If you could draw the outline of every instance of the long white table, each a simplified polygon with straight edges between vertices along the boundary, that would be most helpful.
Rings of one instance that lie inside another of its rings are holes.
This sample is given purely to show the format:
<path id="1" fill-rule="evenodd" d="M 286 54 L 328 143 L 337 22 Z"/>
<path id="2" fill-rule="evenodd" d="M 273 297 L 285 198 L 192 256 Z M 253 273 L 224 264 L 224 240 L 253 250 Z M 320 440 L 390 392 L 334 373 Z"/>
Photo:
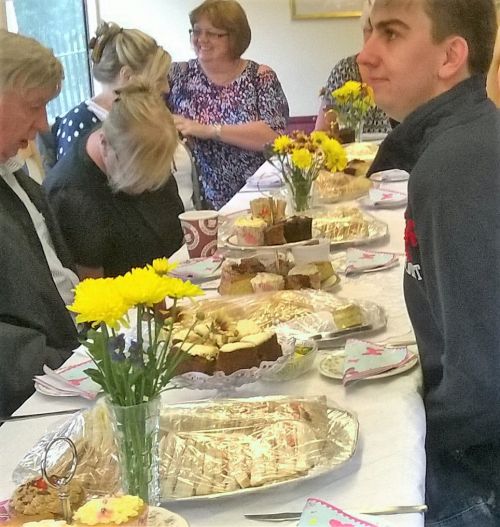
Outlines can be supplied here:
<path id="1" fill-rule="evenodd" d="M 308 497 L 319 497 L 347 510 L 358 511 L 383 508 L 387 506 L 418 504 L 424 503 L 425 454 L 424 450 L 425 420 L 423 405 L 420 393 L 422 382 L 420 368 L 416 367 L 408 372 L 378 380 L 359 382 L 345 388 L 339 382 L 321 376 L 316 368 L 295 380 L 282 383 L 256 382 L 237 389 L 236 395 L 242 397 L 271 394 L 324 394 L 333 402 L 356 413 L 359 421 L 359 444 L 354 458 L 340 469 L 300 484 L 291 484 L 277 489 L 223 499 L 185 502 L 171 505 L 171 509 L 184 516 L 192 527 L 231 525 L 237 527 L 249 527 L 268 524 L 263 522 L 251 522 L 243 517 L 245 513 L 300 511 Z M 372 300 L 383 306 L 388 314 L 387 328 L 376 336 L 376 341 L 411 339 L 411 327 L 407 316 L 402 293 L 402 255 L 400 265 L 388 270 L 360 275 L 352 278 L 342 277 L 341 287 L 336 294 L 345 297 Z M 0 428 L 0 498 L 9 496 L 15 486 L 11 478 L 12 470 L 23 455 L 43 433 L 61 421 L 61 417 L 46 417 L 30 420 L 7 423 Z M 389 224 L 390 238 L 369 247 L 403 254 L 403 208 L 392 210 L 377 210 L 375 216 Z M 36 393 L 18 410 L 17 414 L 36 413 L 89 406 L 88 402 L 79 398 L 53 398 Z M 406 514 L 396 516 L 378 517 L 385 525 L 415 527 L 423 527 L 423 514 Z M 168 391 L 164 398 L 170 403 L 213 397 L 215 392 L 184 390 Z M 243 190 L 228 203 L 222 212 L 229 213 L 247 208 L 249 201 L 259 195 Z M 181 259 L 188 256 L 184 247 L 175 257 Z"/>

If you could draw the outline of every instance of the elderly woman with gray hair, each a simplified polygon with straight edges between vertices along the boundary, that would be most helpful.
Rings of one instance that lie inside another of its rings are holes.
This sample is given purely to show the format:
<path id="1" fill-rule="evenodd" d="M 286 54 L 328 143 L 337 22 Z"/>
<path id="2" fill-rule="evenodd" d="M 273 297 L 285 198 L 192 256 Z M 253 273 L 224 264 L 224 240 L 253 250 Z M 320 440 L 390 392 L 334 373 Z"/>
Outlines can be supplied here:
<path id="1" fill-rule="evenodd" d="M 43 184 L 60 223 L 63 234 L 74 258 L 80 278 L 118 275 L 134 267 L 143 265 L 158 257 L 168 257 L 183 245 L 183 235 L 177 215 L 183 211 L 175 180 L 165 168 L 171 166 L 177 142 L 177 133 L 171 115 L 158 91 L 144 81 L 137 80 L 120 89 L 107 118 L 101 126 L 80 139 L 49 173 Z"/>

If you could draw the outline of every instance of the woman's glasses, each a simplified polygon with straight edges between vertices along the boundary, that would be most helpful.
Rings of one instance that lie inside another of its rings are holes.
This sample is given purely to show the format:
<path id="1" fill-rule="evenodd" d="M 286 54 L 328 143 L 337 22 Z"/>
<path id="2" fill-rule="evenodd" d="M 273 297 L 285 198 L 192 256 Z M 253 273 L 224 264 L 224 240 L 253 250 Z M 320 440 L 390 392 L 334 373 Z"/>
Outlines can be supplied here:
<path id="1" fill-rule="evenodd" d="M 207 39 L 212 40 L 220 39 L 229 35 L 228 34 L 227 32 L 216 32 L 208 30 L 196 29 L 189 29 L 190 38 L 197 39 L 201 37 L 203 33 L 205 35 Z"/>

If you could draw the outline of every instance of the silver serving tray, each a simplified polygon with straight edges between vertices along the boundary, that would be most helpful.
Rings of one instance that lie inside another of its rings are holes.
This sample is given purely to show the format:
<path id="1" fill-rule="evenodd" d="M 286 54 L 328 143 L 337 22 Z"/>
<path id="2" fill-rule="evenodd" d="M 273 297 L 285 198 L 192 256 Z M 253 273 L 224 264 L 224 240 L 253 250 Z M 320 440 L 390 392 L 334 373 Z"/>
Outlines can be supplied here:
<path id="1" fill-rule="evenodd" d="M 179 502 L 216 500 L 222 498 L 234 497 L 266 491 L 288 485 L 300 483 L 314 478 L 326 473 L 337 470 L 352 459 L 357 448 L 359 424 L 356 415 L 344 409 L 333 407 L 328 407 L 327 412 L 329 424 L 327 435 L 327 440 L 324 447 L 320 463 L 306 474 L 292 478 L 256 487 L 250 487 L 227 492 L 177 498 L 162 497 L 161 505 L 166 507 L 170 504 Z M 275 400 L 276 396 L 260 397 L 258 401 Z M 206 403 L 207 401 L 192 402 L 194 412 L 197 404 Z M 234 399 L 235 404 L 242 400 Z M 170 405 L 174 407 L 178 405 Z"/>

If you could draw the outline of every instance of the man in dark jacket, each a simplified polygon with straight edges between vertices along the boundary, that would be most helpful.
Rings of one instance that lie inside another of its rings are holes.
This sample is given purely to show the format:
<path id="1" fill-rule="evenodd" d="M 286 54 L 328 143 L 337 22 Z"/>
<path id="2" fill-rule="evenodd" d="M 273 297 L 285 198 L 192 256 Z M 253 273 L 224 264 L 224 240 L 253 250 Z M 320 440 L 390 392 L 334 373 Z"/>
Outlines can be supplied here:
<path id="1" fill-rule="evenodd" d="M 25 148 L 38 132 L 47 129 L 46 103 L 58 94 L 63 75 L 62 67 L 51 51 L 32 40 L 0 29 L 0 299 L 0 416 L 9 415 L 33 393 L 33 376 L 42 372 L 42 365 L 46 364 L 53 368 L 60 366 L 78 344 L 76 327 L 65 306 L 72 301 L 72 290 L 78 280 L 71 268 L 71 261 L 59 231 L 39 185 L 19 170 L 14 156 L 20 148 Z"/>
<path id="2" fill-rule="evenodd" d="M 383 142 L 370 172 L 391 168 L 407 169 L 410 173 L 405 236 L 406 249 L 405 298 L 419 347 L 424 377 L 424 401 L 427 418 L 427 467 L 426 492 L 429 509 L 425 525 L 465 526 L 472 525 L 486 527 L 500 524 L 500 294 L 500 113 L 486 97 L 485 76 L 491 59 L 496 30 L 494 0 L 376 0 L 371 17 L 373 31 L 358 59 L 363 77 L 374 89 L 377 104 L 401 124 Z"/>

